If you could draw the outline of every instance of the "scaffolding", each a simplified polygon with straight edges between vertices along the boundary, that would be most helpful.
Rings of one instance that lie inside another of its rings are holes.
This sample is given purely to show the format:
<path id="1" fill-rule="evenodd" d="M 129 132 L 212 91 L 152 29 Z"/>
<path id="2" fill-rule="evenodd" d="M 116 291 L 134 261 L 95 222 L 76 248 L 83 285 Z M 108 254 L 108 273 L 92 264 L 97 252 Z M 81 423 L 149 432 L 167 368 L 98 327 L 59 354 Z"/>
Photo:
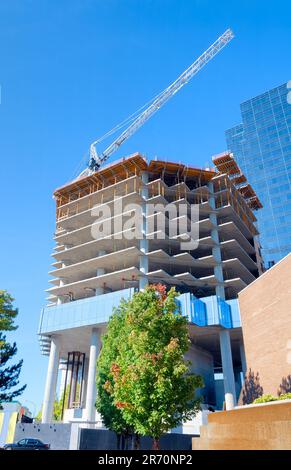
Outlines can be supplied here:
<path id="1" fill-rule="evenodd" d="M 249 208 L 253 210 L 257 210 L 263 207 L 256 193 L 252 187 L 247 181 L 247 179 L 236 162 L 234 157 L 232 153 L 227 151 L 213 157 L 212 160 L 216 167 L 219 173 L 228 175 L 230 180 L 236 188 L 240 193 L 246 202 Z"/>
<path id="2" fill-rule="evenodd" d="M 141 193 L 142 185 L 140 177 L 142 171 L 148 171 L 151 176 L 149 187 L 155 194 L 164 194 L 164 188 L 169 186 L 164 181 L 164 177 L 173 178 L 176 184 L 175 193 L 173 200 L 178 200 L 185 196 L 189 190 L 193 193 L 192 203 L 200 203 L 206 201 L 206 196 L 205 185 L 216 175 L 215 171 L 201 169 L 179 163 L 167 162 L 159 160 L 151 160 L 148 164 L 144 157 L 137 153 L 125 158 L 121 159 L 104 167 L 94 174 L 77 179 L 58 189 L 54 192 L 54 197 L 56 201 L 56 218 L 57 222 L 90 209 L 97 204 L 102 204 L 106 202 L 105 195 L 107 187 L 111 195 L 110 199 L 117 197 L 117 189 L 118 183 L 125 182 L 125 190 L 124 194 L 128 194 L 132 191 L 139 194 Z M 187 186 L 188 180 L 196 185 L 192 189 Z M 128 183 L 133 180 L 134 186 Z M 158 178 L 156 183 L 153 181 Z"/>

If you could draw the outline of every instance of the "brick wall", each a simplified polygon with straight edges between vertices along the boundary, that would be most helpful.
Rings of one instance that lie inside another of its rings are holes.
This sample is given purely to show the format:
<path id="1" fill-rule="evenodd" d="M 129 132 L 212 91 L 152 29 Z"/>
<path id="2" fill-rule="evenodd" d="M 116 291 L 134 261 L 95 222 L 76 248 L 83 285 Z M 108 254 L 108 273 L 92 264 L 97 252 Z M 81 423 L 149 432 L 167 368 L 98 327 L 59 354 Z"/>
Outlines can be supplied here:
<path id="1" fill-rule="evenodd" d="M 291 374 L 291 253 L 247 287 L 239 295 L 239 300 L 247 364 L 254 372 L 259 372 L 260 383 L 263 388 L 263 393 L 276 395 L 283 378 Z"/>

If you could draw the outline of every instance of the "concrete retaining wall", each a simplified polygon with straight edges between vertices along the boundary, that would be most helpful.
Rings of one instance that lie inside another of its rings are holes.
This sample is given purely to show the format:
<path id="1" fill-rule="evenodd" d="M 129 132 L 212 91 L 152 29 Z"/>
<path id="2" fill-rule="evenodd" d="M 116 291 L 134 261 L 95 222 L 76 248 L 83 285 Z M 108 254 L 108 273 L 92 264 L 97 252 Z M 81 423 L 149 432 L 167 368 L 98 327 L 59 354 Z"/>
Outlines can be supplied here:
<path id="1" fill-rule="evenodd" d="M 70 445 L 71 431 L 71 424 L 67 424 L 61 423 L 52 424 L 18 423 L 15 430 L 14 442 L 16 442 L 23 438 L 35 438 L 39 439 L 43 442 L 50 445 L 52 450 L 65 450 L 69 449 Z"/>
<path id="2" fill-rule="evenodd" d="M 201 437 L 192 439 L 192 450 L 291 450 L 291 400 L 288 400 L 280 402 L 272 402 L 264 404 L 239 407 L 230 411 L 216 412 L 209 415 L 209 424 L 201 427 Z"/>

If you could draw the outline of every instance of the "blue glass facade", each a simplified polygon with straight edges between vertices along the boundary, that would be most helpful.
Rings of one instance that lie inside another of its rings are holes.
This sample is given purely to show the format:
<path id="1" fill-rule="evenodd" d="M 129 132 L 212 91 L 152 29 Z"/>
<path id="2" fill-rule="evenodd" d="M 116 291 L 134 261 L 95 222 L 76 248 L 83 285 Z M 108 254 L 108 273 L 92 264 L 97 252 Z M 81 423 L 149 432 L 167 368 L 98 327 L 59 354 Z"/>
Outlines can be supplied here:
<path id="1" fill-rule="evenodd" d="M 228 149 L 232 152 L 238 164 L 257 193 L 263 205 L 263 209 L 259 210 L 257 214 L 263 258 L 267 268 L 279 260 L 291 251 L 291 186 L 290 182 L 291 176 L 291 104 L 287 102 L 288 89 L 287 84 L 283 84 L 241 104 L 242 123 L 226 131 L 226 138 Z"/>
<path id="2" fill-rule="evenodd" d="M 106 324 L 113 312 L 119 305 L 122 299 L 127 300 L 131 298 L 134 292 L 134 288 L 130 288 L 114 292 L 57 305 L 44 307 L 42 310 L 39 328 L 39 334 L 48 333 L 85 326 L 90 326 Z"/>
<path id="3" fill-rule="evenodd" d="M 118 307 L 122 299 L 129 300 L 136 291 L 132 288 L 92 297 L 54 306 L 50 306 L 43 308 L 40 321 L 39 332 L 40 335 L 47 334 L 84 326 L 90 326 L 103 325 L 107 323 L 115 307 Z M 198 299 L 191 293 L 183 293 L 177 299 L 177 305 L 180 312 L 187 317 L 189 322 L 201 327 L 219 325 L 225 328 L 236 328 L 241 326 L 240 313 L 237 299 L 228 300 L 226 301 L 215 296 L 211 296 Z"/>

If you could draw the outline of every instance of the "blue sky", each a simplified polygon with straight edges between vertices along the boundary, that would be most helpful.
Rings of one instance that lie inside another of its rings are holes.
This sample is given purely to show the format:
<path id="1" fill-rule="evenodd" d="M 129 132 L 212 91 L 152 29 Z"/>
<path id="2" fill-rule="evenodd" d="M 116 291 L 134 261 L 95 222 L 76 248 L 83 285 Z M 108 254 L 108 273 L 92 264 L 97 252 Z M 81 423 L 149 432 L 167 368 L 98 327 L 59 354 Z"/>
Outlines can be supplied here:
<path id="1" fill-rule="evenodd" d="M 41 307 L 44 303 L 53 241 L 55 211 L 52 191 L 73 177 L 91 142 L 137 109 L 169 84 L 228 27 L 232 27 L 236 36 L 232 42 L 115 154 L 114 158 L 138 151 L 150 157 L 177 159 L 200 167 L 210 162 L 212 155 L 225 149 L 224 130 L 240 122 L 239 103 L 290 79 L 290 20 L 291 6 L 289 1 L 270 1 L 140 0 L 0 0 L 0 67 L 1 101 L 0 109 L 1 207 L 1 259 L 0 288 L 10 290 L 19 309 L 19 330 L 8 337 L 17 341 L 20 356 L 24 361 L 21 379 L 29 385 L 22 398 L 23 403 L 38 410 L 42 400 L 47 362 L 40 354 L 36 335 Z"/>

